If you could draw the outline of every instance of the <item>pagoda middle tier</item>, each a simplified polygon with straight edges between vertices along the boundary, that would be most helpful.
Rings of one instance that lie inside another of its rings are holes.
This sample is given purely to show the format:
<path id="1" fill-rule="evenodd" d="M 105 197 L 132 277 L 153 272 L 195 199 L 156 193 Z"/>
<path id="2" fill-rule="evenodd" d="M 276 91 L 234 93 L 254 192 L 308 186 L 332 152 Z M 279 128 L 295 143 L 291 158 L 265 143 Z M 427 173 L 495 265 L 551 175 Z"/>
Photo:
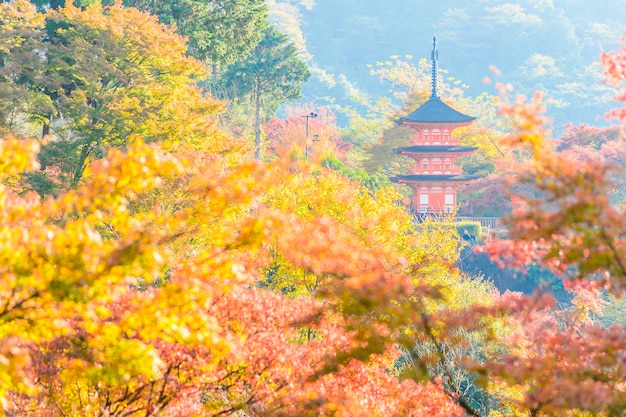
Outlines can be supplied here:
<path id="1" fill-rule="evenodd" d="M 455 164 L 457 158 L 465 155 L 469 155 L 476 151 L 478 148 L 456 145 L 415 145 L 413 146 L 392 149 L 395 153 L 408 156 L 414 160 L 415 164 L 411 170 L 412 174 L 423 175 L 462 175 L 462 168 Z"/>

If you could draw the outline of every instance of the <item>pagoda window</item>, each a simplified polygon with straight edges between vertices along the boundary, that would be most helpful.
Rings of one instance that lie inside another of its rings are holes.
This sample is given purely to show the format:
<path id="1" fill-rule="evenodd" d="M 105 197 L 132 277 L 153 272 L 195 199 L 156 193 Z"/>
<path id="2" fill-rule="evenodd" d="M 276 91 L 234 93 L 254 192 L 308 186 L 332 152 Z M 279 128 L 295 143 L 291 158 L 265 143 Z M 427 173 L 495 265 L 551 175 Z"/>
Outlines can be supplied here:
<path id="1" fill-rule="evenodd" d="M 430 132 L 432 133 L 432 138 L 433 144 L 440 144 L 441 142 L 441 131 L 438 129 L 434 129 Z"/>
<path id="2" fill-rule="evenodd" d="M 445 206 L 445 211 L 449 213 L 450 212 L 454 210 L 455 202 L 455 197 L 447 188 L 446 191 L 445 198 L 444 202 Z"/>
<path id="3" fill-rule="evenodd" d="M 423 159 L 425 160 L 422 160 L 422 169 L 426 170 L 429 169 L 429 161 L 427 159 Z"/>
<path id="4" fill-rule="evenodd" d="M 429 198 L 428 191 L 424 186 L 420 191 L 419 198 L 419 212 L 422 213 L 427 213 L 428 211 Z"/>

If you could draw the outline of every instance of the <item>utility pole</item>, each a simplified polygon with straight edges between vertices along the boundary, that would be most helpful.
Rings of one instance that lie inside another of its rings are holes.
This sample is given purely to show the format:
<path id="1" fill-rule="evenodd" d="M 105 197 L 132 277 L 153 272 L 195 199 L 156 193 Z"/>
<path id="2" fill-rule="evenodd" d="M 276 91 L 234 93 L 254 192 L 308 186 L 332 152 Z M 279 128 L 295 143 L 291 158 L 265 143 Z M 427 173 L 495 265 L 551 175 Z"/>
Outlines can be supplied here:
<path id="1" fill-rule="evenodd" d="M 308 162 L 309 148 L 309 119 L 312 118 L 317 118 L 319 114 L 312 112 L 311 113 L 303 116 L 300 116 L 306 118 L 305 142 L 305 158 Z"/>

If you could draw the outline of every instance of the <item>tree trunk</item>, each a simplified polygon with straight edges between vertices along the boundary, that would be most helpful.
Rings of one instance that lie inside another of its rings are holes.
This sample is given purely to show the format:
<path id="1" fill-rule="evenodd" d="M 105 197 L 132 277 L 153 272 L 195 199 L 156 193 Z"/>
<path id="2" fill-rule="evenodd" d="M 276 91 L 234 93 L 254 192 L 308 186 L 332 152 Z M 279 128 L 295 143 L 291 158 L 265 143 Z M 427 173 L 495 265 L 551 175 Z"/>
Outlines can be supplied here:
<path id="1" fill-rule="evenodd" d="M 261 158 L 261 83 L 258 75 L 257 80 L 255 88 L 255 148 L 255 158 L 258 162 Z"/>
<path id="2" fill-rule="evenodd" d="M 50 122 L 44 122 L 42 130 L 42 138 L 50 134 Z"/>
<path id="3" fill-rule="evenodd" d="M 83 174 L 86 167 L 86 163 L 87 159 L 90 155 L 93 148 L 92 143 L 87 143 L 82 145 L 78 163 L 75 170 L 73 179 L 74 185 L 78 184 Z"/>

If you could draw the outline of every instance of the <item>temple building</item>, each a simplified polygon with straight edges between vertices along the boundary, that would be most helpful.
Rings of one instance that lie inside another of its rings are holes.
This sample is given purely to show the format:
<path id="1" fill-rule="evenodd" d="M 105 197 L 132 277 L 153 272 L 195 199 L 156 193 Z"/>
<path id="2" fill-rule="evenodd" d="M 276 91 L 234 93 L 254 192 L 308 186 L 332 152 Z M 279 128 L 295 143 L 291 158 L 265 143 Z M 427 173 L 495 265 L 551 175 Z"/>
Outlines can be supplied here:
<path id="1" fill-rule="evenodd" d="M 474 147 L 460 146 L 458 138 L 453 138 L 452 133 L 456 128 L 472 124 L 476 118 L 461 113 L 444 103 L 440 98 L 437 91 L 437 75 L 438 56 L 436 36 L 433 40 L 432 63 L 432 93 L 428 101 L 411 113 L 397 120 L 397 124 L 409 127 L 415 132 L 410 139 L 410 146 L 392 149 L 395 153 L 408 156 L 414 160 L 415 164 L 408 175 L 398 175 L 390 179 L 394 182 L 407 185 L 413 190 L 411 209 L 417 213 L 430 213 L 453 212 L 457 210 L 457 189 L 479 177 L 463 175 L 461 167 L 455 164 L 459 157 L 473 153 L 478 149 Z"/>

